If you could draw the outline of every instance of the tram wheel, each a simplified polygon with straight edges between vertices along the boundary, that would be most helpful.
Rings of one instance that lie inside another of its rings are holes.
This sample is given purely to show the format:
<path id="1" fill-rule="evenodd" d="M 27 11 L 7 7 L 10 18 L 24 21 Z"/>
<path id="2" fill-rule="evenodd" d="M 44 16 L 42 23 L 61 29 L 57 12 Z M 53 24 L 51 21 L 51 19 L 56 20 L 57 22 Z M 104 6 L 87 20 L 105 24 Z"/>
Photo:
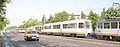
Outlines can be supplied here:
<path id="1" fill-rule="evenodd" d="M 95 38 L 101 40 L 103 40 L 103 36 L 98 35 L 97 34 Z"/>
<path id="2" fill-rule="evenodd" d="M 93 37 L 89 34 L 87 34 L 86 38 L 91 38 Z"/>

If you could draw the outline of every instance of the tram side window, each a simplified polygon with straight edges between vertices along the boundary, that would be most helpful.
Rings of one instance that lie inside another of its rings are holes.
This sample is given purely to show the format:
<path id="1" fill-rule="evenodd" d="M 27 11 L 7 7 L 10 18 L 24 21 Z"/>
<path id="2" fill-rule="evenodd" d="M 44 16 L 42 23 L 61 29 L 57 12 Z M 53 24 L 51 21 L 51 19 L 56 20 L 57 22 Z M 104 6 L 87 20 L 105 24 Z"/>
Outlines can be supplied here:
<path id="1" fill-rule="evenodd" d="M 84 24 L 83 23 L 79 23 L 79 28 L 84 28 Z"/>
<path id="2" fill-rule="evenodd" d="M 104 23 L 104 29 L 109 29 L 110 27 L 109 23 Z"/>
<path id="3" fill-rule="evenodd" d="M 76 23 L 69 24 L 71 25 L 71 28 L 76 28 L 77 23 L 76 25 Z"/>
<path id="4" fill-rule="evenodd" d="M 119 29 L 120 27 L 120 21 L 119 23 Z"/>
<path id="5" fill-rule="evenodd" d="M 76 28 L 76 23 L 70 23 L 69 25 L 68 23 L 68 28 Z"/>
<path id="6" fill-rule="evenodd" d="M 69 24 L 63 24 L 63 28 L 65 29 L 72 28 L 76 28 L 77 23 L 76 25 L 76 23 L 71 23 Z"/>
<path id="7" fill-rule="evenodd" d="M 53 29 L 60 29 L 60 25 L 53 25 Z"/>
<path id="8" fill-rule="evenodd" d="M 51 26 L 45 26 L 45 29 L 51 29 Z"/>
<path id="9" fill-rule="evenodd" d="M 67 28 L 68 24 L 63 24 L 63 27 L 64 29 Z"/>
<path id="10" fill-rule="evenodd" d="M 35 27 L 36 30 L 40 30 L 42 28 L 38 27 Z"/>
<path id="11" fill-rule="evenodd" d="M 111 29 L 116 28 L 117 28 L 118 23 L 116 22 L 111 22 Z"/>

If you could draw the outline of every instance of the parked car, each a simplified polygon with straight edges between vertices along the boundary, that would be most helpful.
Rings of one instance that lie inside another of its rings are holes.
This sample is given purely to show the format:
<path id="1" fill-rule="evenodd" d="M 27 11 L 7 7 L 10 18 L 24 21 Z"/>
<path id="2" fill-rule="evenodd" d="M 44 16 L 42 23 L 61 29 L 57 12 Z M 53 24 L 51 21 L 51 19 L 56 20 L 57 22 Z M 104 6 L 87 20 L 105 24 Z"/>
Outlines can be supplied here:
<path id="1" fill-rule="evenodd" d="M 24 38 L 26 41 L 30 40 L 34 40 L 39 41 L 39 34 L 35 31 L 26 31 L 24 37 Z"/>

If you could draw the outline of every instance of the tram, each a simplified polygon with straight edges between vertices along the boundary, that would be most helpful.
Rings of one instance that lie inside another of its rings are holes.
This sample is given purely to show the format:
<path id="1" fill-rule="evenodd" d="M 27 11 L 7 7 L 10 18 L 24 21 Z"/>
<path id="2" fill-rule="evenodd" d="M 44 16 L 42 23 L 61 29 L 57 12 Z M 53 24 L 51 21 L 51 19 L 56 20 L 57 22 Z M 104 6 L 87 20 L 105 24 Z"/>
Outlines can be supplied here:
<path id="1" fill-rule="evenodd" d="M 91 20 L 87 20 L 82 19 L 78 20 L 73 20 L 60 22 L 45 24 L 43 26 L 42 33 L 45 34 L 51 34 L 64 35 L 78 36 L 81 36 L 86 37 L 91 36 L 89 35 L 93 32 L 92 29 L 92 25 Z"/>
<path id="2" fill-rule="evenodd" d="M 24 28 L 18 28 L 16 29 L 18 33 L 26 33 L 24 32 L 28 29 Z"/>
<path id="3" fill-rule="evenodd" d="M 96 38 L 99 39 L 112 40 L 120 40 L 120 18 L 112 18 L 105 20 L 101 20 L 97 22 L 97 26 L 95 30 Z"/>
<path id="4" fill-rule="evenodd" d="M 30 30 L 36 31 L 37 33 L 41 33 L 42 29 L 42 26 L 40 25 L 36 26 L 34 26 L 27 28 Z"/>

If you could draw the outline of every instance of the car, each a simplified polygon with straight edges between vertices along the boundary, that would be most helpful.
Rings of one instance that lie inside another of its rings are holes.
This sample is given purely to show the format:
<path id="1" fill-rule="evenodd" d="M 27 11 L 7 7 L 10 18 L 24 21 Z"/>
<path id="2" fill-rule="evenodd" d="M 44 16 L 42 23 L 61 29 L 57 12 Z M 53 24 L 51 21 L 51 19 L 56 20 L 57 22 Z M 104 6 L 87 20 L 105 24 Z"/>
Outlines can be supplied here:
<path id="1" fill-rule="evenodd" d="M 35 31 L 26 31 L 24 36 L 24 40 L 28 41 L 29 40 L 34 40 L 39 41 L 39 34 Z"/>

